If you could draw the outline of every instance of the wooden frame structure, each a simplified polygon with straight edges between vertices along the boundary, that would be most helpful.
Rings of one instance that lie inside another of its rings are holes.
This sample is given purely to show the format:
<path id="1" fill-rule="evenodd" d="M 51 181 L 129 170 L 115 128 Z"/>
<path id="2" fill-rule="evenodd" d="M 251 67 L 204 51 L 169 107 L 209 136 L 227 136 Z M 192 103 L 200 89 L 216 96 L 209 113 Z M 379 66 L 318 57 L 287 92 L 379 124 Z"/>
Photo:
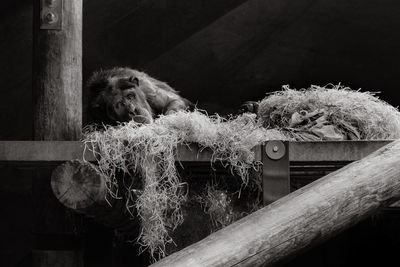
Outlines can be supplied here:
<path id="1" fill-rule="evenodd" d="M 19 164 L 23 162 L 37 162 L 45 165 L 51 162 L 60 162 L 80 158 L 84 155 L 86 160 L 94 160 L 90 152 L 84 150 L 81 142 L 77 141 L 80 137 L 82 126 L 82 105 L 81 101 L 82 93 L 82 0 L 67 1 L 59 0 L 43 0 L 34 2 L 34 87 L 35 91 L 34 130 L 34 141 L 0 141 L 0 162 L 5 163 Z M 264 162 L 263 182 L 272 186 L 267 186 L 264 192 L 264 199 L 267 204 L 289 193 L 288 185 L 290 177 L 289 162 L 355 161 L 363 158 L 372 152 L 389 143 L 390 141 L 358 141 L 354 142 L 307 142 L 301 143 L 293 142 L 284 144 L 272 143 L 272 149 L 273 153 L 285 151 L 278 157 L 268 156 L 268 143 L 254 148 L 258 159 Z M 38 198 L 36 209 L 48 208 L 47 213 L 55 212 L 61 219 L 54 222 L 44 223 L 48 229 L 36 231 L 37 236 L 59 233 L 68 235 L 62 213 L 58 210 L 61 206 L 46 204 L 57 200 L 43 197 L 42 189 L 49 190 L 49 173 L 39 171 L 34 181 L 34 198 Z M 82 256 L 79 250 L 73 247 L 67 248 L 55 248 L 50 245 L 44 249 L 35 247 L 33 255 L 34 266 L 83 266 Z M 194 144 L 191 149 L 184 147 L 179 148 L 177 160 L 184 161 L 210 161 L 211 154 L 205 150 L 199 153 Z M 42 223 L 41 218 L 35 224 Z"/>
<path id="2" fill-rule="evenodd" d="M 263 161 L 263 182 L 265 186 L 264 191 L 264 203 L 268 204 L 290 193 L 290 188 L 286 185 L 290 185 L 290 162 L 302 162 L 303 164 L 319 162 L 346 162 L 348 163 L 359 160 L 380 148 L 388 144 L 393 141 L 387 140 L 375 141 L 351 141 L 307 142 L 287 142 L 285 154 L 279 159 L 272 159 L 268 157 L 266 150 L 268 143 L 253 148 L 256 155 L 256 161 Z M 95 161 L 94 157 L 91 151 L 85 150 L 82 142 L 78 141 L 0 141 L 0 162 L 61 162 L 76 159 L 84 159 L 88 161 Z M 188 146 L 182 146 L 178 147 L 177 156 L 176 160 L 183 162 L 209 162 L 213 153 L 207 149 L 200 152 L 195 144 Z"/>
<path id="3" fill-rule="evenodd" d="M 287 143 L 286 157 L 275 159 L 275 163 L 266 156 L 268 143 L 255 147 L 256 159 L 262 161 L 267 172 L 263 172 L 263 183 L 274 183 L 279 185 L 264 191 L 264 202 L 268 204 L 290 193 L 290 189 L 286 187 L 287 191 L 281 190 L 280 184 L 290 184 L 290 165 L 300 162 L 304 165 L 310 164 L 343 162 L 348 163 L 361 160 L 371 153 L 389 144 L 393 141 L 386 141 L 353 141 L 331 142 L 291 142 Z M 79 141 L 0 141 L 0 162 L 14 164 L 25 162 L 32 162 L 43 165 L 84 158 L 89 161 L 95 161 L 92 152 L 84 149 L 83 143 Z M 178 147 L 176 160 L 183 162 L 210 162 L 212 152 L 207 150 L 198 151 L 198 147 L 194 144 L 188 147 L 184 146 Z M 230 235 L 226 230 L 216 233 L 211 237 L 212 243 L 204 241 L 192 245 L 199 248 L 185 250 L 190 256 L 196 258 L 196 264 L 203 266 L 206 262 L 197 258 L 197 251 L 204 251 L 203 243 L 207 243 L 206 247 L 221 243 L 220 239 Z M 63 251 L 47 257 L 60 259 L 70 264 L 59 266 L 70 266 L 83 261 L 72 251 Z M 184 266 L 189 263 L 181 256 L 186 254 L 178 252 L 178 257 L 174 254 L 161 262 L 161 266 L 175 266 L 176 264 Z M 261 252 L 260 257 L 250 258 L 244 262 L 242 266 L 258 266 L 266 256 Z M 283 198 L 278 204 L 268 205 L 267 213 L 276 212 L 276 206 L 280 207 L 283 205 L 283 209 L 290 210 L 290 200 L 287 205 Z M 276 262 L 283 254 L 273 252 L 269 259 L 270 264 Z M 234 224 L 246 233 L 246 226 L 250 221 Z M 381 199 L 374 209 L 368 209 L 368 214 L 382 205 Z M 231 259 L 229 255 L 226 259 L 231 263 L 238 260 L 236 256 Z M 308 205 L 307 209 L 319 210 L 314 206 Z M 303 245 L 296 245 L 294 251 L 300 249 Z M 266 231 L 266 235 L 271 235 L 275 232 Z M 350 221 L 342 227 L 355 223 Z M 268 213 L 262 217 L 270 217 Z M 374 161 L 370 156 L 369 162 Z M 298 197 L 299 193 L 293 193 Z M 294 198 L 289 196 L 288 200 Z M 333 233 L 329 232 L 328 237 Z M 221 262 L 228 263 L 221 259 Z M 364 218 L 364 214 L 359 218 Z M 274 191 L 275 187 L 279 189 Z M 292 225 L 287 227 L 296 227 Z M 210 266 L 216 263 L 212 262 Z"/>
<path id="4" fill-rule="evenodd" d="M 262 171 L 263 181 L 263 192 L 264 204 L 269 204 L 282 197 L 290 193 L 290 162 L 301 162 L 305 164 L 312 162 L 346 162 L 348 163 L 359 160 L 380 148 L 390 143 L 390 139 L 380 141 L 341 141 L 319 142 L 286 142 L 282 156 L 279 159 L 268 157 L 268 143 L 274 145 L 277 141 L 271 141 L 253 148 L 257 161 L 262 161 L 264 167 Z M 92 151 L 84 150 L 84 145 L 79 141 L 0 141 L 0 162 L 57 162 L 78 159 L 83 159 L 89 161 L 95 161 Z M 213 153 L 207 149 L 200 152 L 196 145 L 194 144 L 190 146 L 179 146 L 176 160 L 183 162 L 209 162 Z"/>

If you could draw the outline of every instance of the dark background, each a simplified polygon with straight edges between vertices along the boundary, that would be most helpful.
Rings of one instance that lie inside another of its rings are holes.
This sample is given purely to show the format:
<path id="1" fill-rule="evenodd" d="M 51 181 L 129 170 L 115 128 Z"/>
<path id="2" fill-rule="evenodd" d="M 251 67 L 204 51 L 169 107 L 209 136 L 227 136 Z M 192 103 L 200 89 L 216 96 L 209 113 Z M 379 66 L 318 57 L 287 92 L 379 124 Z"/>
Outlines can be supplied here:
<path id="1" fill-rule="evenodd" d="M 314 84 L 341 83 L 355 89 L 361 88 L 366 91 L 381 91 L 381 98 L 396 106 L 400 105 L 395 93 L 400 84 L 398 77 L 400 66 L 400 2 L 395 0 L 295 0 L 140 0 L 84 0 L 83 55 L 84 81 L 94 70 L 115 66 L 130 66 L 147 72 L 154 77 L 167 82 L 200 107 L 212 112 L 227 113 L 235 111 L 240 104 L 247 100 L 259 100 L 269 91 L 279 90 L 285 83 L 298 88 Z M 32 139 L 32 95 L 31 91 L 32 47 L 32 0 L 3 0 L 0 12 L 0 79 L 1 83 L 0 114 L 0 140 L 15 140 Z"/>
<path id="2" fill-rule="evenodd" d="M 400 104 L 396 91 L 400 86 L 399 72 L 400 66 L 400 1 L 388 0 L 195 0 L 84 0 L 83 55 L 84 81 L 94 70 L 116 66 L 129 66 L 147 72 L 154 77 L 167 82 L 184 96 L 210 112 L 229 113 L 235 111 L 241 103 L 247 100 L 260 100 L 267 92 L 279 90 L 284 83 L 296 88 L 307 87 L 312 84 L 341 83 L 355 89 L 361 88 L 365 91 L 381 91 L 380 97 L 396 107 Z M 0 76 L 1 86 L 0 109 L 0 140 L 28 140 L 32 138 L 32 60 L 32 0 L 2 0 L 0 11 Z M 30 171 L 20 167 L 16 176 L 14 171 L 1 165 L 0 186 L 1 266 L 28 266 L 31 243 L 31 217 L 32 213 Z M 314 253 L 300 259 L 300 263 L 310 264 L 309 258 L 315 258 L 316 254 L 331 266 L 373 261 L 381 264 L 380 258 L 389 255 L 394 255 L 399 246 L 398 235 L 393 234 L 394 225 L 398 222 L 398 215 L 394 215 L 396 220 L 389 219 L 389 225 L 379 220 L 364 223 L 359 231 L 353 230 L 331 242 L 333 249 L 320 248 Z M 382 246 L 388 242 L 398 246 Z"/>

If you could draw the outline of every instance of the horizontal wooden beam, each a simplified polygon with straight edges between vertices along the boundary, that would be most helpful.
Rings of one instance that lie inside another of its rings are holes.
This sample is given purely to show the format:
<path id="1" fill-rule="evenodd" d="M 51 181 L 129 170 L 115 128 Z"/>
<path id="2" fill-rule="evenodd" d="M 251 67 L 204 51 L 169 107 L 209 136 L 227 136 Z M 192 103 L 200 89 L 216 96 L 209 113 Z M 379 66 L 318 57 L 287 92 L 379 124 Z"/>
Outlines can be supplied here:
<path id="1" fill-rule="evenodd" d="M 94 161 L 95 159 L 91 151 L 84 151 L 83 143 L 79 141 L 0 141 L 0 161 L 5 162 L 9 161 L 16 162 L 21 161 L 26 162 L 45 161 L 66 161 L 76 159 L 82 159 L 83 155 L 87 161 Z M 363 158 L 378 149 L 393 141 L 389 140 L 383 141 L 346 141 L 324 142 L 289 142 L 289 161 L 302 161 L 306 162 L 321 161 L 354 161 Z M 210 161 L 213 153 L 208 149 L 200 150 L 196 144 L 188 146 L 182 145 L 178 147 L 177 160 L 182 161 L 196 161 L 201 162 Z M 256 160 L 261 160 L 261 146 L 255 146 Z"/>
<path id="2" fill-rule="evenodd" d="M 84 149 L 84 144 L 80 141 L 0 141 L 0 162 L 33 162 L 66 161 L 76 159 L 84 159 L 88 161 L 96 161 L 92 151 Z M 177 160 L 184 161 L 208 161 L 212 158 L 212 153 L 208 148 L 200 151 L 197 145 L 193 144 L 189 146 L 179 146 Z"/>
<path id="3" fill-rule="evenodd" d="M 24 162 L 35 161 L 65 161 L 75 159 L 82 159 L 84 148 L 83 143 L 79 141 L 0 141 L 0 161 L 20 161 Z M 91 161 L 95 159 L 89 151 L 85 153 L 85 158 Z"/>
<path id="4" fill-rule="evenodd" d="M 330 141 L 308 142 L 289 142 L 289 160 L 292 161 L 316 162 L 327 161 L 347 161 L 352 162 L 363 158 L 382 147 L 392 142 L 394 140 L 373 140 L 369 141 Z"/>

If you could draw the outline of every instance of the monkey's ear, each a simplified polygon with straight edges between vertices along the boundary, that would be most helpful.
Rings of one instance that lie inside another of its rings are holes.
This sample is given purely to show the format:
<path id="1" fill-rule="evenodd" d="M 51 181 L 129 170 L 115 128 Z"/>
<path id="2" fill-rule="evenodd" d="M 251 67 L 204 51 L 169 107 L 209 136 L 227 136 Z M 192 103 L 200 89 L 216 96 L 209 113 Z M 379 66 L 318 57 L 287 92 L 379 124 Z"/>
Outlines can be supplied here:
<path id="1" fill-rule="evenodd" d="M 136 86 L 139 86 L 139 79 L 137 77 L 133 76 L 132 75 L 129 79 L 129 83 L 130 82 Z"/>

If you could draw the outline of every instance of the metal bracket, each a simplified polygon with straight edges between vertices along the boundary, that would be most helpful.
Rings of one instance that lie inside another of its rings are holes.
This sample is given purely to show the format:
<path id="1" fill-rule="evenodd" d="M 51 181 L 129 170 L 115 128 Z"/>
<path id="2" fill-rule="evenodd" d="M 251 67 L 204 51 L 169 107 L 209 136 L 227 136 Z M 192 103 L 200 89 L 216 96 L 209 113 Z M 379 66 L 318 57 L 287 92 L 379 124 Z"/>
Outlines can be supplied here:
<path id="1" fill-rule="evenodd" d="M 63 0 L 40 0 L 40 29 L 55 30 L 61 30 L 62 28 L 63 6 Z"/>
<path id="2" fill-rule="evenodd" d="M 264 205 L 267 205 L 286 195 L 290 193 L 290 183 L 289 160 L 289 142 L 284 142 L 276 140 L 272 140 L 263 145 L 262 151 L 263 171 L 263 199 Z"/>

